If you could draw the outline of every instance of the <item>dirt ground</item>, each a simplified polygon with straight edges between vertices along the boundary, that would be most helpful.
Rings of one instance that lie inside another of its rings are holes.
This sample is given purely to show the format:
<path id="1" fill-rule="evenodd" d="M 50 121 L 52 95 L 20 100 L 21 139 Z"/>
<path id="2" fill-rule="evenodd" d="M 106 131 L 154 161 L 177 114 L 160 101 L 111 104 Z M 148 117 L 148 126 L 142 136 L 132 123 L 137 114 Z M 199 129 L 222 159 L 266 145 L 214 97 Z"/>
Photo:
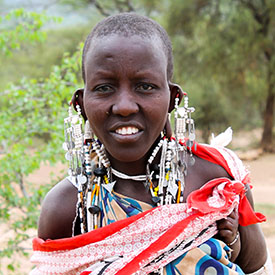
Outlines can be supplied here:
<path id="1" fill-rule="evenodd" d="M 262 229 L 266 238 L 266 240 L 271 256 L 273 264 L 273 269 L 275 273 L 275 154 L 268 154 L 262 156 L 258 159 L 250 161 L 244 161 L 249 168 L 251 172 L 251 176 L 253 188 L 252 190 L 254 199 L 255 207 L 256 210 L 261 212 L 267 216 L 267 222 L 261 224 Z"/>
<path id="2" fill-rule="evenodd" d="M 267 154 L 261 156 L 254 160 L 247 160 L 243 162 L 249 167 L 251 172 L 252 184 L 254 187 L 252 191 L 253 193 L 256 210 L 264 213 L 267 217 L 267 222 L 261 225 L 269 248 L 273 263 L 274 268 L 275 266 L 275 199 L 274 201 L 275 193 L 275 154 Z M 29 178 L 30 181 L 35 182 L 41 182 L 41 179 L 47 181 L 50 177 L 51 172 L 57 172 L 64 171 L 64 167 L 61 165 L 57 165 L 57 167 L 51 167 L 44 165 L 35 173 Z M 0 263 L 2 265 L 0 275 L 19 274 L 26 274 L 30 271 L 32 267 L 27 258 L 20 258 L 21 266 L 17 271 L 9 272 L 3 267 L 12 260 L 8 259 Z M 5 225 L 1 224 L 0 227 L 0 246 L 5 241 L 10 234 Z M 244 159 L 249 159 L 254 158 L 253 152 L 250 156 L 243 155 Z M 31 242 L 24 245 L 31 247 Z M 30 232 L 31 234 L 35 234 L 35 232 Z"/>

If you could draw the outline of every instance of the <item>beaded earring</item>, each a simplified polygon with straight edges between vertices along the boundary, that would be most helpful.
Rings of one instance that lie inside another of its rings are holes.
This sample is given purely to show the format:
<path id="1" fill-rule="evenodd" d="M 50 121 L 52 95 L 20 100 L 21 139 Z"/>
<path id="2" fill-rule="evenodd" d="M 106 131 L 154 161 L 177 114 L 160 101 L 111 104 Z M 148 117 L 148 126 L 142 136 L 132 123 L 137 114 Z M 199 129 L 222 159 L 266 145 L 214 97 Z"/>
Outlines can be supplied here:
<path id="1" fill-rule="evenodd" d="M 111 192 L 114 185 L 111 181 L 111 172 L 110 163 L 105 154 L 104 146 L 99 143 L 95 138 L 88 120 L 86 120 L 84 134 L 82 128 L 83 120 L 81 114 L 81 107 L 76 103 L 76 114 L 73 114 L 72 108 L 72 104 L 71 102 L 68 111 L 69 115 L 64 120 L 65 141 L 63 147 L 67 152 L 65 156 L 69 163 L 69 168 L 68 172 L 70 181 L 78 188 L 78 196 L 76 208 L 76 216 L 73 225 L 73 236 L 77 217 L 79 217 L 81 234 L 87 232 L 98 227 L 98 217 L 102 210 L 100 207 L 100 194 L 102 187 Z M 91 154 L 97 155 L 98 159 L 98 163 L 95 168 L 95 164 L 91 158 Z"/>
<path id="2" fill-rule="evenodd" d="M 80 105 L 76 104 L 76 108 L 77 114 L 73 114 L 72 109 L 72 103 L 70 103 L 68 113 L 68 117 L 64 119 L 64 123 L 65 141 L 63 144 L 63 149 L 67 151 L 65 157 L 69 162 L 69 167 L 68 172 L 69 176 L 78 189 L 77 211 L 80 219 L 80 223 L 81 233 L 85 233 L 85 210 L 84 191 L 83 187 L 88 181 L 87 175 L 83 165 L 84 160 L 83 153 L 83 147 L 84 137 L 82 127 L 82 121 Z M 75 222 L 74 220 L 73 227 L 73 234 Z"/>
<path id="3" fill-rule="evenodd" d="M 191 116 L 191 114 L 195 111 L 195 107 L 189 107 L 188 103 L 188 97 L 187 93 L 184 92 L 183 96 L 184 96 L 183 100 L 184 102 L 183 107 L 179 107 L 179 94 L 176 96 L 175 101 L 175 114 L 174 112 L 175 120 L 175 135 L 176 141 L 180 143 L 184 143 L 185 141 L 186 146 L 189 151 L 190 155 L 189 162 L 192 166 L 194 164 L 194 160 L 192 152 L 192 147 L 194 143 L 195 139 L 195 126 L 194 121 Z"/>
<path id="4" fill-rule="evenodd" d="M 168 139 L 164 137 L 161 143 L 162 147 L 160 162 L 156 170 L 158 171 L 158 176 L 154 179 L 158 179 L 158 185 L 154 189 L 154 198 L 152 195 L 152 200 L 159 205 L 183 202 L 184 180 L 184 176 L 182 167 L 179 160 L 178 156 L 178 152 L 183 152 L 185 149 L 184 145 L 178 144 L 174 138 Z"/>
<path id="5" fill-rule="evenodd" d="M 64 123 L 65 141 L 63 144 L 63 148 L 66 152 L 65 157 L 69 162 L 69 168 L 68 172 L 69 176 L 75 176 L 78 183 L 84 183 L 88 180 L 84 174 L 82 163 L 82 158 L 83 142 L 84 138 L 82 128 L 82 122 L 80 106 L 76 105 L 77 114 L 74 115 L 72 112 L 72 107 L 70 103 L 68 113 L 68 117 L 64 119 Z"/>
<path id="6" fill-rule="evenodd" d="M 184 172 L 186 172 L 186 150 L 190 150 L 190 155 L 192 158 L 192 152 L 191 148 L 195 140 L 194 122 L 190 115 L 195 109 L 188 107 L 188 99 L 187 94 L 184 94 L 184 106 L 179 108 L 179 94 L 176 98 L 175 103 L 175 138 L 163 137 L 154 149 L 147 162 L 146 169 L 146 175 L 129 176 L 112 168 L 108 159 L 105 153 L 104 145 L 95 139 L 93 132 L 88 120 L 86 121 L 84 134 L 82 130 L 83 119 L 82 121 L 80 105 L 76 104 L 76 108 L 77 114 L 73 114 L 71 104 L 69 107 L 69 113 L 68 117 L 64 119 L 65 140 L 63 147 L 67 152 L 65 156 L 69 161 L 69 178 L 78 189 L 78 197 L 76 211 L 76 217 L 73 223 L 73 235 L 77 217 L 79 217 L 81 233 L 85 233 L 97 228 L 106 213 L 105 205 L 103 201 L 106 193 L 112 193 L 115 182 L 112 181 L 112 174 L 119 178 L 138 181 L 142 181 L 151 193 L 153 203 L 159 205 L 183 202 L 184 184 Z M 159 164 L 155 164 L 154 161 L 161 148 Z M 97 156 L 97 161 L 94 163 L 91 156 Z"/>
<path id="7" fill-rule="evenodd" d="M 85 124 L 84 145 L 85 156 L 85 161 L 86 173 L 89 178 L 88 185 L 86 188 L 86 205 L 85 205 L 87 220 L 87 230 L 88 232 L 94 229 L 98 228 L 98 221 L 99 215 L 102 210 L 100 204 L 101 189 L 104 188 L 110 192 L 112 191 L 114 185 L 111 181 L 111 172 L 110 163 L 108 159 L 105 154 L 104 146 L 99 144 L 99 143 L 95 138 L 88 120 L 87 120 Z M 92 162 L 91 157 L 91 153 L 95 153 L 98 158 L 98 165 L 93 170 L 91 164 Z M 92 172 L 95 175 L 92 179 Z"/>

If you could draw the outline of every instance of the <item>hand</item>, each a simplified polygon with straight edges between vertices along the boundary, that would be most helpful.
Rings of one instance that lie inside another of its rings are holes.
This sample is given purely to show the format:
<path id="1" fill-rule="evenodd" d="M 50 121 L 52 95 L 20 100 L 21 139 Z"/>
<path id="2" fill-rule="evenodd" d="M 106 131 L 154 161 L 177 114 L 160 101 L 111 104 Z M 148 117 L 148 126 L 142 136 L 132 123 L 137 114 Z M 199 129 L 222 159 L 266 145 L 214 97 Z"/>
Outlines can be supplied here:
<path id="1" fill-rule="evenodd" d="M 238 232 L 238 227 L 239 225 L 238 220 L 239 216 L 238 215 L 238 211 L 236 207 L 227 218 L 217 221 L 218 235 L 222 241 L 226 243 L 227 244 L 229 244 L 233 242 L 237 236 Z"/>

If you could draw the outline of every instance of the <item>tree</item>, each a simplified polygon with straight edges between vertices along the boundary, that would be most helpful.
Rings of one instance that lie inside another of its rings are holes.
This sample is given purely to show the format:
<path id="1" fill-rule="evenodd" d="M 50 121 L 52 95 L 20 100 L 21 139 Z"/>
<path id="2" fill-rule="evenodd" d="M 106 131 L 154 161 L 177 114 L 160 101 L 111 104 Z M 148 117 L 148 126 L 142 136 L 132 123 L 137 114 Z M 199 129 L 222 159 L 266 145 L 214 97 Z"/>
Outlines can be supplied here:
<path id="1" fill-rule="evenodd" d="M 39 204 L 51 186 L 37 185 L 26 181 L 27 176 L 39 167 L 42 162 L 56 163 L 64 158 L 60 145 L 63 139 L 62 117 L 66 115 L 66 106 L 74 89 L 79 85 L 80 77 L 80 50 L 81 46 L 72 57 L 65 53 L 61 66 L 54 66 L 52 72 L 47 79 L 35 80 L 22 79 L 17 85 L 12 84 L 5 90 L 1 92 L 0 102 L 1 110 L 0 122 L 1 126 L 0 143 L 1 154 L 0 161 L 0 219 L 6 223 L 14 234 L 0 250 L 0 260 L 4 257 L 11 257 L 15 252 L 26 254 L 27 250 L 21 243 L 32 237 L 28 234 L 30 228 L 36 228 L 39 211 Z M 33 43 L 44 40 L 46 33 L 41 30 L 43 24 L 53 18 L 20 9 L 12 12 L 2 17 L 2 24 L 6 28 L 0 35 L 0 51 L 7 55 L 12 55 L 14 51 L 20 49 L 24 42 Z M 15 272 L 15 263 L 13 262 L 6 267 Z"/>
<path id="2" fill-rule="evenodd" d="M 21 8 L 22 9 L 16 9 L 9 12 L 4 15 L 0 16 L 0 23 L 2 23 L 0 26 L 0 50 L 6 55 L 11 55 L 15 50 L 19 50 L 22 46 L 24 42 L 32 43 L 45 41 L 46 36 L 46 32 L 41 30 L 43 26 L 46 22 L 53 21 L 60 21 L 60 18 L 56 17 L 48 16 L 42 13 L 29 12 Z"/>
<path id="3" fill-rule="evenodd" d="M 104 17 L 112 15 L 116 13 L 123 12 L 136 12 L 152 16 L 152 12 L 155 15 L 160 12 L 165 12 L 166 8 L 168 1 L 158 0 L 149 0 L 151 1 L 143 0 L 116 0 L 112 1 L 108 0 L 81 0 L 77 1 L 69 0 L 60 0 L 59 3 L 64 5 L 68 5 L 76 9 L 80 9 L 90 7 L 94 7 L 99 14 Z M 93 15 L 89 14 L 87 17 L 92 18 Z"/>
<path id="4" fill-rule="evenodd" d="M 197 120 L 207 139 L 210 128 L 219 128 L 233 119 L 241 126 L 247 123 L 254 124 L 259 115 L 264 111 L 264 130 L 262 146 L 266 150 L 270 150 L 274 113 L 274 69 L 274 0 L 213 0 L 185 0 L 139 1 L 135 0 L 111 1 L 106 0 L 100 1 L 84 0 L 78 1 L 62 0 L 78 6 L 91 5 L 103 16 L 122 11 L 135 11 L 152 16 L 159 22 L 167 26 L 174 43 L 175 65 L 175 80 L 183 84 L 194 94 L 190 97 L 198 108 Z M 66 115 L 66 106 L 74 90 L 80 86 L 80 46 L 73 55 L 65 54 L 61 66 L 54 66 L 49 77 L 40 79 L 23 79 L 16 84 L 10 86 L 1 93 L 0 101 L 1 111 L 0 122 L 1 126 L 0 145 L 3 154 L 0 159 L 0 217 L 14 230 L 16 238 L 11 239 L 6 247 L 0 248 L 0 257 L 11 256 L 14 251 L 26 252 L 21 242 L 31 237 L 27 234 L 29 228 L 35 228 L 41 201 L 50 186 L 39 186 L 26 182 L 26 176 L 39 167 L 42 162 L 49 161 L 53 164 L 65 158 L 61 146 L 63 139 L 63 119 Z M 6 55 L 11 55 L 25 43 L 41 41 L 46 38 L 41 28 L 49 18 L 44 15 L 17 10 L 0 18 L 5 23 L 0 34 L 0 50 Z M 14 207 L 18 210 L 18 216 L 11 218 Z M 262 98 L 266 98 L 266 105 L 262 103 Z M 10 264 L 9 269 L 15 268 Z M 244 113 L 249 114 L 245 118 Z"/>
<path id="5" fill-rule="evenodd" d="M 266 67 L 266 72 L 267 92 L 265 108 L 264 113 L 264 126 L 262 138 L 261 142 L 262 146 L 265 151 L 273 151 L 272 140 L 272 133 L 274 122 L 275 95 L 275 46 L 274 29 L 275 1 L 268 1 L 268 2 L 264 0 L 255 2 L 255 1 L 240 0 L 240 2 L 245 8 L 249 9 L 254 19 L 259 25 L 259 27 L 257 31 L 262 38 L 263 44 L 259 52 L 261 52 L 265 59 Z M 272 25 L 273 27 L 273 34 L 272 31 Z"/>
<path id="6" fill-rule="evenodd" d="M 49 162 L 53 164 L 64 160 L 64 153 L 62 148 L 63 138 L 63 119 L 67 116 L 66 110 L 74 90 L 81 85 L 81 51 L 83 44 L 71 55 L 65 53 L 61 65 L 53 67 L 50 77 L 38 79 L 21 79 L 18 84 L 11 84 L 8 88 L 1 92 L 0 102 L 1 110 L 0 122 L 1 126 L 0 143 L 1 154 L 0 163 L 0 219 L 9 225 L 10 230 L 14 232 L 13 237 L 7 241 L 7 245 L 0 248 L 0 259 L 6 257 L 12 257 L 14 253 L 22 253 L 26 255 L 27 249 L 21 244 L 26 240 L 33 237 L 29 235 L 28 230 L 37 227 L 37 223 L 41 201 L 51 186 L 38 185 L 26 181 L 27 176 L 39 168 L 42 162 Z M 47 16 L 19 9 L 11 12 L 1 18 L 4 27 L 0 37 L 0 50 L 6 55 L 11 55 L 17 50 L 21 49 L 24 44 L 33 43 L 44 40 L 46 35 L 41 29 L 45 22 L 51 19 Z M 7 267 L 13 272 L 15 271 L 15 263 L 11 262 Z M 55 178 L 54 183 L 59 181 Z M 17 215 L 13 216 L 15 210 Z"/>
<path id="7" fill-rule="evenodd" d="M 174 1 L 170 3 L 169 13 L 167 17 L 167 23 L 169 32 L 173 37 L 175 45 L 176 67 L 176 79 L 185 79 L 187 86 L 205 91 L 204 94 L 210 96 L 209 83 L 213 83 L 217 102 L 221 103 L 226 96 L 230 108 L 224 104 L 223 116 L 233 118 L 243 127 L 253 123 L 252 119 L 263 114 L 263 133 L 261 145 L 266 152 L 272 150 L 272 131 L 274 123 L 274 75 L 275 65 L 274 48 L 275 42 L 274 21 L 275 5 L 274 0 L 223 0 L 219 1 L 201 0 L 193 1 Z M 266 107 L 262 104 L 265 97 Z M 199 101 L 199 105 L 205 103 Z"/>
<path id="8" fill-rule="evenodd" d="M 42 81 L 21 79 L 20 85 L 15 86 L 11 85 L 7 90 L 3 92 L 0 101 L 2 115 L 0 119 L 1 129 L 0 141 L 3 151 L 3 155 L 0 160 L 0 215 L 2 220 L 9 223 L 11 230 L 14 230 L 16 238 L 12 238 L 9 242 L 7 247 L 0 250 L 0 257 L 9 256 L 16 251 L 26 252 L 20 245 L 22 242 L 30 237 L 26 232 L 29 228 L 36 228 L 39 212 L 39 206 L 42 199 L 51 186 L 45 186 L 32 183 L 26 181 L 26 177 L 34 171 L 39 168 L 42 162 L 49 162 L 53 164 L 64 159 L 64 154 L 61 146 L 63 139 L 63 118 L 67 115 L 66 110 L 73 91 L 79 86 L 80 76 L 80 49 L 72 56 L 65 55 L 62 64 L 54 67 L 50 77 Z M 14 209 L 18 209 L 16 218 L 11 216 Z"/>

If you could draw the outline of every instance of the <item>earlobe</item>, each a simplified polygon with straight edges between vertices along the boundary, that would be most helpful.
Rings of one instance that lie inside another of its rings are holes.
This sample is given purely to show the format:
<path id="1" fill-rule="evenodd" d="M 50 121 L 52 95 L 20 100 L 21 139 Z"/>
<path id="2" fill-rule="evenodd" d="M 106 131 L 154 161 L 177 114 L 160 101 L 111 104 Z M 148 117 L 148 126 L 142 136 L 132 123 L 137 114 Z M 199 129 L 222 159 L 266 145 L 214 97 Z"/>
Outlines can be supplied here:
<path id="1" fill-rule="evenodd" d="M 81 109 L 81 114 L 83 118 L 86 122 L 87 118 L 87 116 L 86 116 L 84 108 L 83 99 L 84 90 L 82 87 L 81 89 L 77 89 L 74 93 L 72 99 L 71 98 L 71 103 L 73 104 L 75 111 L 76 109 L 76 105 L 79 105 Z"/>
<path id="2" fill-rule="evenodd" d="M 166 122 L 164 128 L 164 135 L 169 139 L 171 139 L 172 135 L 172 129 L 170 121 L 170 114 L 168 114 Z"/>
<path id="3" fill-rule="evenodd" d="M 170 102 L 169 109 L 169 113 L 173 111 L 175 104 L 175 98 L 178 97 L 179 97 L 179 105 L 182 99 L 184 94 L 181 87 L 180 86 L 180 85 L 173 83 L 169 82 L 170 96 Z"/>

